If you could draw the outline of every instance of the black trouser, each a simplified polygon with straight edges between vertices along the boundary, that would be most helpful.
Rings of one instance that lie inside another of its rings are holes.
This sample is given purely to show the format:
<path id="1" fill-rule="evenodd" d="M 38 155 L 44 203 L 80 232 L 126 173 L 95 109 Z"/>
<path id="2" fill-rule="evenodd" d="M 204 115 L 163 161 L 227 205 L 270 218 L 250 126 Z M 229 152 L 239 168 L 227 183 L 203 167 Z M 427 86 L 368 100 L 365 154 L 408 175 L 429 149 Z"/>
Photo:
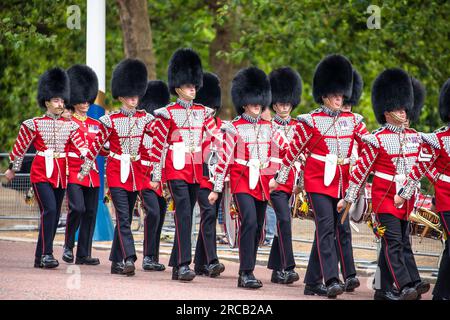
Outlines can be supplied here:
<path id="1" fill-rule="evenodd" d="M 145 211 L 144 234 L 144 247 L 143 252 L 145 256 L 153 257 L 157 262 L 159 258 L 159 252 L 161 231 L 163 226 L 167 207 L 166 201 L 163 197 L 159 197 L 152 189 L 146 189 L 141 191 L 140 195 Z"/>
<path id="2" fill-rule="evenodd" d="M 190 184 L 182 180 L 169 180 L 168 185 L 174 202 L 175 208 L 174 221 L 175 219 L 175 231 L 174 242 L 168 266 L 177 267 L 190 264 L 192 259 L 191 242 L 192 220 L 193 212 L 199 188 L 199 184 Z"/>
<path id="3" fill-rule="evenodd" d="M 292 242 L 291 211 L 289 205 L 289 199 L 291 195 L 281 191 L 273 191 L 270 196 L 273 208 L 276 214 L 277 226 L 277 231 L 278 235 L 275 235 L 272 244 L 268 262 L 268 268 L 274 270 L 289 270 L 295 268 L 295 262 L 293 253 Z"/>
<path id="4" fill-rule="evenodd" d="M 344 225 L 340 223 L 342 214 L 338 214 L 336 229 L 336 234 L 335 243 L 336 251 L 340 265 L 340 269 L 344 281 L 349 277 L 356 275 L 356 271 L 354 261 L 352 244 L 351 229 L 349 219 L 349 215 L 347 215 Z M 322 278 L 319 259 L 317 254 L 310 257 L 314 259 L 309 262 L 313 267 L 309 269 L 310 273 L 310 279 L 315 279 L 313 284 L 322 283 Z"/>
<path id="5" fill-rule="evenodd" d="M 133 216 L 134 208 L 138 192 L 134 192 L 128 191 L 122 188 L 114 187 L 110 188 L 111 198 L 115 209 L 116 219 L 116 225 L 114 231 L 114 236 L 111 249 L 110 257 L 110 261 L 117 262 L 121 262 L 131 257 L 135 262 L 137 259 L 135 249 L 134 240 L 131 229 L 131 225 Z"/>
<path id="6" fill-rule="evenodd" d="M 412 250 L 409 236 L 410 232 L 410 225 L 408 221 L 400 219 L 388 213 L 384 213 L 376 215 L 378 221 L 386 228 L 383 236 L 381 240 L 381 251 L 379 256 L 378 265 L 380 272 L 380 286 L 375 286 L 383 291 L 388 291 L 392 289 L 392 282 L 401 291 L 406 285 L 411 285 L 421 279 L 417 267 Z"/>
<path id="7" fill-rule="evenodd" d="M 200 188 L 197 199 L 199 204 L 201 217 L 194 259 L 195 266 L 199 266 L 210 264 L 218 261 L 216 245 L 216 221 L 218 214 L 219 207 L 221 204 L 222 194 L 220 194 L 215 204 L 211 205 L 208 200 L 208 197 L 211 191 L 206 188 Z"/>
<path id="8" fill-rule="evenodd" d="M 41 215 L 40 218 L 39 235 L 35 253 L 35 257 L 39 258 L 43 255 L 48 255 L 53 254 L 53 243 L 57 228 L 60 216 L 61 208 L 65 192 L 65 189 L 59 188 L 53 188 L 51 184 L 47 182 L 41 182 L 33 184 L 34 191 L 39 205 Z"/>
<path id="9" fill-rule="evenodd" d="M 441 260 L 439 268 L 437 280 L 433 292 L 433 296 L 437 297 L 450 299 L 450 244 L 449 240 L 450 234 L 450 210 L 445 212 L 440 212 L 441 222 L 444 228 L 444 231 L 447 235 L 447 239 L 445 242 L 445 248 Z"/>
<path id="10" fill-rule="evenodd" d="M 91 256 L 92 242 L 95 227 L 98 204 L 99 187 L 88 187 L 77 184 L 68 183 L 67 194 L 69 206 L 69 210 L 67 216 L 65 239 L 65 246 L 71 249 L 74 249 L 76 231 L 79 227 L 78 243 L 76 257 L 84 257 Z"/>
<path id="11" fill-rule="evenodd" d="M 314 214 L 316 229 L 307 269 L 305 276 L 304 283 L 311 285 L 322 283 L 322 276 L 326 285 L 334 281 L 339 279 L 338 260 L 338 256 L 336 248 L 336 231 L 338 220 L 337 204 L 339 199 L 331 197 L 327 195 L 315 193 L 308 193 L 308 199 Z"/>
<path id="12" fill-rule="evenodd" d="M 239 271 L 244 272 L 253 271 L 255 267 L 258 246 L 263 232 L 265 216 L 268 201 L 261 201 L 254 198 L 250 195 L 245 193 L 237 193 L 233 195 L 239 212 L 240 223 L 240 227 L 238 241 L 240 265 Z"/>

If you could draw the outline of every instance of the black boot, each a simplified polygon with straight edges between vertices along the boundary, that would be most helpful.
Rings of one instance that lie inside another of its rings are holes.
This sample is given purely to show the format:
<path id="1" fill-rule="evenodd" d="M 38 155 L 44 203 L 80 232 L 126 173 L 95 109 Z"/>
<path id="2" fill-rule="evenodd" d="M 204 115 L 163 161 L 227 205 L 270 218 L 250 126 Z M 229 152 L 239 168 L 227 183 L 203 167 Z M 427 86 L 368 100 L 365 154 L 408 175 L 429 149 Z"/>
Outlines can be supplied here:
<path id="1" fill-rule="evenodd" d="M 427 293 L 430 289 L 430 284 L 426 282 L 422 281 L 419 281 L 414 284 L 414 289 L 416 290 L 419 297 L 423 294 Z"/>
<path id="2" fill-rule="evenodd" d="M 415 288 L 411 287 L 405 287 L 400 291 L 399 296 L 399 300 L 416 300 L 418 297 L 418 293 Z"/>
<path id="3" fill-rule="evenodd" d="M 67 262 L 68 263 L 72 263 L 74 262 L 73 249 L 69 248 L 65 246 L 63 247 L 64 251 L 62 257 L 63 261 Z"/>
<path id="4" fill-rule="evenodd" d="M 377 290 L 375 290 L 374 299 L 375 300 L 380 300 L 395 301 L 400 300 L 398 295 L 391 291 Z"/>
<path id="5" fill-rule="evenodd" d="M 127 258 L 124 264 L 123 273 L 128 276 L 134 276 L 135 274 L 135 270 L 134 259 L 130 257 L 128 258 Z"/>
<path id="6" fill-rule="evenodd" d="M 263 286 L 262 282 L 260 280 L 256 279 L 252 271 L 248 272 L 240 272 L 238 280 L 238 287 L 254 289 L 257 289 Z"/>
<path id="7" fill-rule="evenodd" d="M 336 297 L 344 292 L 343 286 L 337 281 L 333 281 L 328 285 L 327 286 L 327 297 L 330 298 L 336 298 Z"/>
<path id="8" fill-rule="evenodd" d="M 112 262 L 111 265 L 111 274 L 116 274 L 123 275 L 124 263 L 122 262 Z"/>
<path id="9" fill-rule="evenodd" d="M 154 257 L 150 256 L 145 256 L 142 263 L 142 268 L 147 271 L 164 271 L 165 269 L 165 268 L 164 264 L 159 263 Z"/>
<path id="10" fill-rule="evenodd" d="M 191 281 L 195 278 L 195 272 L 190 269 L 188 265 L 183 265 L 179 267 L 173 267 L 172 272 L 172 280 Z"/>
<path id="11" fill-rule="evenodd" d="M 352 292 L 357 288 L 360 286 L 360 282 L 358 278 L 355 277 L 357 276 L 349 276 L 345 281 L 344 288 L 345 292 Z"/>
<path id="12" fill-rule="evenodd" d="M 80 265 L 99 265 L 100 263 L 99 259 L 97 258 L 95 258 L 88 256 L 84 257 L 76 257 L 75 264 Z"/>
<path id="13" fill-rule="evenodd" d="M 327 289 L 325 285 L 323 284 L 316 284 L 314 285 L 310 284 L 306 284 L 305 287 L 304 291 L 304 295 L 308 295 L 312 296 L 314 295 L 323 296 L 327 296 Z"/>
<path id="14" fill-rule="evenodd" d="M 53 255 L 42 255 L 41 258 L 35 258 L 35 260 L 34 267 L 39 268 L 45 268 L 49 269 L 58 267 L 59 266 L 59 262 L 55 259 Z"/>
<path id="15" fill-rule="evenodd" d="M 294 270 L 285 270 L 286 277 L 287 281 L 287 284 L 290 284 L 294 282 L 299 281 L 300 278 L 298 273 Z"/>

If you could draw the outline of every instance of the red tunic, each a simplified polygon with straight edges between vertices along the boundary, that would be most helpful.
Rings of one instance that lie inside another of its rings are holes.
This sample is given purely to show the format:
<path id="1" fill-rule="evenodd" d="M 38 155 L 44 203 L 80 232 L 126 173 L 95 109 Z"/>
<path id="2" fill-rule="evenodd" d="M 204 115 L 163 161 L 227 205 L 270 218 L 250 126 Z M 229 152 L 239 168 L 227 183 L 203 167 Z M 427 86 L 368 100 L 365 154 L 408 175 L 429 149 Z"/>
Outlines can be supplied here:
<path id="1" fill-rule="evenodd" d="M 336 198 L 340 198 L 344 195 L 344 190 L 348 187 L 350 158 L 354 142 L 360 143 L 362 136 L 368 133 L 361 115 L 346 112 L 342 113 L 333 111 L 323 106 L 308 114 L 301 115 L 297 118 L 299 121 L 295 129 L 294 137 L 290 144 L 289 149 L 285 156 L 277 178 L 277 182 L 283 184 L 287 182 L 289 172 L 298 158 L 300 153 L 304 153 L 307 149 L 304 176 L 305 191 L 309 193 L 318 193 L 327 195 Z M 337 158 L 337 164 L 334 172 L 331 172 L 334 176 L 329 185 L 325 186 L 325 164 L 324 160 L 327 155 L 331 155 Z"/>
<path id="2" fill-rule="evenodd" d="M 202 176 L 202 143 L 204 134 L 209 135 L 217 135 L 218 131 L 213 116 L 214 110 L 199 104 L 190 104 L 180 100 L 163 108 L 157 109 L 154 113 L 156 117 L 154 127 L 153 142 L 151 150 L 151 160 L 153 167 L 152 179 L 157 182 L 161 181 L 163 169 L 167 180 L 183 180 L 188 184 L 200 183 Z M 164 159 L 164 148 L 168 149 Z"/>
<path id="3" fill-rule="evenodd" d="M 435 190 L 436 210 L 439 212 L 450 211 L 450 127 L 446 126 L 430 134 L 421 134 L 423 143 L 420 152 L 417 164 L 412 169 L 404 186 L 403 191 L 400 195 L 406 199 L 410 199 L 422 178 L 425 174 L 434 185 Z"/>
<path id="4" fill-rule="evenodd" d="M 97 164 L 81 182 L 76 178 L 84 161 L 81 158 L 82 153 L 73 143 L 69 143 L 68 166 L 69 164 L 69 176 L 68 181 L 69 183 L 81 185 L 87 187 L 100 187 L 100 182 Z M 100 122 L 92 118 L 88 117 L 83 121 L 79 119 L 74 115 L 71 120 L 79 126 L 78 133 L 83 140 L 84 148 L 81 150 L 85 153 L 95 140 L 97 134 L 99 130 Z M 107 153 L 101 152 L 100 155 L 107 155 Z"/>
<path id="5" fill-rule="evenodd" d="M 151 157 L 151 151 L 153 138 L 153 134 L 154 120 L 150 127 L 150 132 L 145 134 L 144 135 L 141 146 L 141 159 L 140 164 L 142 172 L 143 181 L 141 185 L 141 190 L 152 189 L 159 197 L 163 197 L 163 183 L 165 183 L 165 179 L 164 172 L 163 173 L 159 188 L 155 190 L 150 187 L 151 175 L 153 170 L 153 166 L 150 161 Z"/>
<path id="6" fill-rule="evenodd" d="M 273 144 L 271 150 L 271 159 L 270 157 L 272 163 L 271 167 L 274 171 L 273 173 L 274 175 L 279 168 L 280 170 L 281 162 L 288 150 L 289 144 L 293 138 L 297 121 L 291 118 L 285 121 L 276 115 L 275 116 L 272 121 L 272 126 L 274 131 L 276 131 L 283 136 L 284 142 L 285 140 L 286 144 L 280 147 L 276 144 Z M 275 191 L 282 191 L 289 194 L 293 192 L 295 182 L 298 172 L 295 166 L 290 171 L 287 179 L 285 184 L 279 184 Z"/>
<path id="7" fill-rule="evenodd" d="M 358 195 L 360 190 L 367 178 L 370 172 L 375 172 L 371 190 L 373 211 L 378 214 L 381 213 L 388 213 L 393 215 L 400 219 L 406 220 L 414 205 L 414 196 L 400 208 L 394 207 L 394 196 L 401 187 L 403 182 L 397 179 L 410 173 L 417 160 L 421 140 L 419 135 L 415 130 L 407 128 L 403 129 L 386 123 L 384 126 L 377 130 L 372 134 L 364 136 L 362 140 L 366 143 L 351 175 L 350 185 L 346 195 L 345 200 L 349 202 L 354 202 Z M 396 178 L 394 181 L 394 174 Z"/>
<path id="8" fill-rule="evenodd" d="M 213 183 L 210 179 L 210 169 L 207 164 L 211 151 L 215 152 L 218 157 L 222 144 L 222 140 L 214 136 L 205 135 L 205 138 L 202 144 L 202 153 L 203 159 L 202 176 L 200 182 L 200 188 L 205 188 L 211 190 L 213 189 Z M 222 120 L 215 116 L 216 127 L 220 128 L 222 124 Z M 212 171 L 211 174 L 215 174 Z"/>
<path id="9" fill-rule="evenodd" d="M 269 198 L 269 182 L 273 175 L 273 170 L 270 166 L 270 153 L 272 142 L 280 146 L 284 143 L 279 136 L 274 135 L 272 129 L 272 122 L 261 119 L 257 120 L 245 114 L 237 117 L 232 121 L 224 123 L 221 129 L 225 131 L 224 148 L 219 157 L 219 162 L 216 169 L 214 180 L 214 192 L 222 192 L 225 178 L 229 171 L 230 177 L 230 186 L 232 194 L 241 193 L 246 193 L 258 200 L 266 202 Z M 250 189 L 250 176 L 249 161 L 257 160 L 261 165 L 259 172 L 259 179 L 254 189 Z"/>
<path id="10" fill-rule="evenodd" d="M 110 142 L 110 152 L 107 160 L 106 173 L 108 187 L 117 187 L 122 188 L 128 191 L 137 191 L 141 189 L 141 185 L 144 180 L 140 163 L 141 154 L 140 149 L 144 133 L 150 130 L 150 123 L 154 117 L 142 110 L 135 110 L 131 111 L 123 109 L 113 112 L 100 118 L 100 127 L 95 140 L 91 145 L 88 150 L 84 164 L 82 166 L 81 174 L 86 176 L 91 168 L 96 157 L 100 152 L 104 144 L 108 141 Z M 125 180 L 122 182 L 121 172 L 123 174 L 121 166 L 122 160 L 125 165 L 127 162 L 123 160 L 126 156 L 130 158 L 130 164 L 123 167 L 129 171 L 128 176 L 124 175 Z"/>
<path id="11" fill-rule="evenodd" d="M 85 146 L 77 131 L 78 125 L 71 121 L 64 118 L 47 114 L 41 117 L 38 117 L 24 121 L 20 128 L 17 139 L 10 154 L 10 160 L 13 164 L 13 171 L 19 171 L 21 167 L 24 156 L 32 142 L 36 150 L 36 155 L 31 168 L 30 177 L 31 183 L 46 182 L 50 182 L 53 188 L 66 188 L 67 182 L 67 163 L 66 159 L 70 141 L 75 148 L 81 148 Z M 53 150 L 53 169 L 49 178 L 47 178 L 46 161 L 43 152 L 46 150 Z"/>

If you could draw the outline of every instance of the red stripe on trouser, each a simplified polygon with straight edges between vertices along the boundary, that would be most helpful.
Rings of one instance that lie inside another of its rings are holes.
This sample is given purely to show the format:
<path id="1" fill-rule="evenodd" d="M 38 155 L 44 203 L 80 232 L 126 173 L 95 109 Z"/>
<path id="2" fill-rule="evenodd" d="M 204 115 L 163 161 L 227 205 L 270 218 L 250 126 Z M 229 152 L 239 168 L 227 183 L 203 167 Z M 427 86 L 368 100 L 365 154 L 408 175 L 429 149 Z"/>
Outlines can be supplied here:
<path id="1" fill-rule="evenodd" d="M 65 238 L 65 244 L 67 244 L 68 240 L 68 234 L 69 224 L 70 214 L 71 216 L 70 200 L 69 193 L 71 192 L 67 192 L 67 203 L 68 211 L 66 219 L 66 223 Z"/>
<path id="2" fill-rule="evenodd" d="M 169 189 L 170 192 L 173 200 L 174 206 L 174 218 L 176 229 L 175 233 L 177 234 L 177 238 L 178 246 L 177 244 L 178 254 L 178 266 L 180 265 L 181 261 L 181 246 L 180 237 L 180 233 L 178 225 L 178 221 L 176 211 L 177 213 L 176 206 L 175 197 L 174 197 L 170 183 L 168 183 Z"/>
<path id="3" fill-rule="evenodd" d="M 201 213 L 201 217 L 202 215 L 200 226 L 201 234 L 203 242 L 203 246 L 204 248 L 207 261 L 207 264 L 211 263 L 210 262 L 209 258 L 208 253 L 207 247 L 204 235 L 204 213 L 200 206 Z"/>
<path id="4" fill-rule="evenodd" d="M 319 243 L 320 241 L 318 229 L 319 229 L 318 226 L 316 210 L 315 210 L 311 195 L 308 194 L 308 196 L 310 200 L 311 206 L 313 210 L 314 217 L 316 226 L 316 243 L 320 266 L 322 275 L 324 274 L 323 269 L 322 260 L 320 252 L 320 247 Z"/>
<path id="5" fill-rule="evenodd" d="M 40 198 L 39 195 L 36 185 L 37 184 L 33 184 L 33 187 L 35 191 L 36 196 L 38 200 L 39 205 L 41 210 L 41 235 L 42 243 L 41 254 L 42 256 L 45 252 L 45 244 L 44 229 L 44 225 L 43 221 L 44 217 L 44 207 Z"/>
<path id="6" fill-rule="evenodd" d="M 388 245 L 387 241 L 386 236 L 383 236 L 383 238 L 385 242 L 385 254 L 386 260 L 388 264 L 388 266 L 393 277 L 395 284 L 398 289 L 400 289 L 400 286 L 396 277 L 392 266 L 389 258 L 388 249 Z M 381 223 L 378 218 L 378 216 L 376 216 L 376 218 L 380 224 L 382 224 Z"/>
<path id="7" fill-rule="evenodd" d="M 336 238 L 338 243 L 339 250 L 341 258 L 341 266 L 343 273 L 344 278 L 348 277 L 347 276 L 345 265 L 345 261 L 344 259 L 342 247 L 340 241 L 340 234 L 338 228 L 340 227 L 337 227 L 336 230 L 337 234 Z M 339 221 L 338 223 L 340 223 Z"/>
<path id="8" fill-rule="evenodd" d="M 237 198 L 234 194 L 233 196 L 235 197 L 235 201 L 237 208 L 238 212 L 239 226 L 238 239 L 237 239 L 239 251 L 239 258 L 241 262 L 241 254 L 240 245 L 241 231 L 242 231 L 240 226 L 241 216 L 241 212 L 238 201 L 237 202 Z"/>
<path id="9" fill-rule="evenodd" d="M 280 225 L 278 220 L 277 225 L 278 230 L 279 236 L 278 234 L 279 241 L 279 245 L 281 250 L 281 254 L 282 260 L 283 270 L 287 267 L 286 264 L 286 259 L 284 245 L 283 243 L 281 230 Z"/>
<path id="10" fill-rule="evenodd" d="M 115 207 L 116 222 L 118 226 L 116 226 L 117 228 L 118 235 L 121 249 L 123 257 L 123 261 L 124 260 L 127 258 L 126 255 L 125 250 L 122 239 L 120 231 L 120 221 L 117 209 L 114 203 L 114 200 L 112 196 L 111 198 Z"/>
<path id="11" fill-rule="evenodd" d="M 148 243 L 147 235 L 148 231 L 147 230 L 147 224 L 148 212 L 145 212 L 144 225 L 144 249 L 143 253 L 145 257 L 145 254 L 146 256 Z M 140 195 L 141 200 L 144 206 L 144 208 L 146 208 L 145 201 L 141 190 L 139 193 Z"/>
<path id="12" fill-rule="evenodd" d="M 449 229 L 445 219 L 444 214 L 443 212 L 440 213 L 441 217 L 441 222 L 442 220 L 445 228 L 446 233 L 449 234 Z"/>

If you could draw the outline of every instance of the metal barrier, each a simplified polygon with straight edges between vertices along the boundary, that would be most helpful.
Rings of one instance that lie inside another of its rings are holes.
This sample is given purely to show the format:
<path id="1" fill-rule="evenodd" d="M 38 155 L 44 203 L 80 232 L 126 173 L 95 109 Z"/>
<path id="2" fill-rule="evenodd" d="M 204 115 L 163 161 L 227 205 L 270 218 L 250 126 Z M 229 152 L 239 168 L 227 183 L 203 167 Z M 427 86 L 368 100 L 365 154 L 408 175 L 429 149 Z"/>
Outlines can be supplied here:
<path id="1" fill-rule="evenodd" d="M 38 205 L 34 202 L 27 204 L 26 200 L 28 192 L 31 186 L 28 173 L 17 173 L 15 179 L 10 183 L 4 183 L 4 176 L 3 171 L 0 175 L 2 182 L 0 186 L 0 231 L 27 230 L 37 230 L 40 217 Z M 363 224 L 358 224 L 359 233 L 352 229 L 352 243 L 354 250 L 355 262 L 370 265 L 374 267 L 373 263 L 377 258 L 377 243 L 373 234 L 369 227 Z M 443 248 L 443 242 L 426 238 L 420 243 L 418 237 L 412 237 L 412 246 L 416 257 L 417 263 L 421 270 L 427 270 L 436 271 Z M 295 258 L 302 260 L 308 260 L 311 245 L 313 241 L 315 229 L 313 221 L 307 220 L 293 219 L 293 235 Z M 163 236 L 173 236 L 174 228 L 173 215 L 168 211 L 163 228 Z M 192 246 L 195 247 L 200 213 L 197 204 L 196 206 L 193 219 Z M 60 227 L 64 226 L 68 209 L 66 198 L 63 203 L 60 222 Z M 235 252 L 238 250 L 222 245 L 218 245 L 218 250 Z M 142 233 L 143 227 L 142 222 L 137 222 L 137 226 L 133 232 L 137 234 Z M 262 247 L 258 252 L 263 255 L 268 255 L 269 251 L 267 247 Z M 115 213 L 110 210 L 113 221 L 115 221 Z M 0 158 L 9 155 L 5 153 L 0 153 Z M 144 214 L 141 210 L 139 214 L 142 220 Z M 26 156 L 34 156 L 32 153 Z"/>

